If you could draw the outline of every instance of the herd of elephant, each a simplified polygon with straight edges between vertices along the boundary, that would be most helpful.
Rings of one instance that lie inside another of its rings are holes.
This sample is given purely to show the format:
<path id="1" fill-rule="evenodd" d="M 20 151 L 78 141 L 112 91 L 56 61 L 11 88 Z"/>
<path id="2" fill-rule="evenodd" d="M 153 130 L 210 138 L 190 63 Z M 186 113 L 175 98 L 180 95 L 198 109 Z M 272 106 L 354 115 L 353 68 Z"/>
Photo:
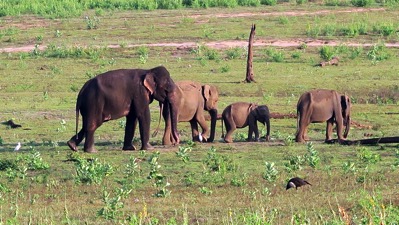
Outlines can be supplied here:
<path id="1" fill-rule="evenodd" d="M 214 142 L 216 123 L 218 115 L 217 104 L 219 95 L 216 87 L 211 85 L 205 85 L 192 81 L 184 81 L 174 82 L 164 65 L 147 70 L 141 69 L 121 69 L 106 72 L 95 77 L 86 82 L 78 94 L 76 106 L 76 133 L 67 143 L 72 150 L 77 151 L 77 147 L 85 138 L 84 151 L 91 153 L 96 152 L 94 145 L 94 131 L 105 122 L 126 116 L 126 121 L 123 150 L 136 150 L 132 143 L 138 121 L 141 143 L 141 150 L 153 149 L 149 142 L 150 136 L 150 111 L 149 106 L 155 98 L 160 103 L 160 111 L 165 121 L 165 127 L 162 145 L 178 145 L 180 141 L 177 125 L 178 122 L 190 122 L 193 141 L 199 141 Z M 338 94 L 335 90 L 322 90 L 307 91 L 300 97 L 297 107 L 297 127 L 296 142 L 303 142 L 308 141 L 307 128 L 310 123 L 327 121 L 326 141 L 332 141 L 333 124 L 336 123 L 338 140 L 343 141 L 348 135 L 350 123 L 350 101 L 348 96 Z M 266 140 L 270 140 L 270 114 L 267 106 L 243 102 L 236 102 L 226 107 L 222 114 L 222 131 L 224 123 L 226 129 L 225 142 L 233 142 L 232 135 L 237 128 L 249 127 L 247 141 L 259 141 L 258 121 L 267 126 Z M 208 111 L 211 117 L 210 130 L 205 119 L 204 111 Z M 79 114 L 81 113 L 83 124 L 81 129 L 78 133 L 79 121 Z M 198 128 L 198 123 L 202 129 L 202 134 Z M 347 127 L 343 134 L 343 126 Z"/>

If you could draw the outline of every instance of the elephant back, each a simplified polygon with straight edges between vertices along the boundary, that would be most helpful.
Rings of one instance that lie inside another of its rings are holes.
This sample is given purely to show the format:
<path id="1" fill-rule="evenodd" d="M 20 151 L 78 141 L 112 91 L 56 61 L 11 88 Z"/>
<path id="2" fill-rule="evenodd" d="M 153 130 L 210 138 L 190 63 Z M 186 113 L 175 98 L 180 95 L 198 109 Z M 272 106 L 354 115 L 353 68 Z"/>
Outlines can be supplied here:
<path id="1" fill-rule="evenodd" d="M 187 91 L 191 91 L 196 90 L 201 91 L 201 84 L 197 82 L 192 81 L 188 81 L 188 80 L 186 81 L 180 81 L 176 82 L 176 84 L 183 92 Z"/>

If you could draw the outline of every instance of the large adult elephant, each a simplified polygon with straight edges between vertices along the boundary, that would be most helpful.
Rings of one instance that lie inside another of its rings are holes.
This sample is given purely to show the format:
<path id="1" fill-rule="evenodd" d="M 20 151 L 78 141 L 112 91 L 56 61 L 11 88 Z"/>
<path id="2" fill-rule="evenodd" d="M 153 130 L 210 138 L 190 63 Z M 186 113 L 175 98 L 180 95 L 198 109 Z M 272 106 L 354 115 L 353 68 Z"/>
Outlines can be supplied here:
<path id="1" fill-rule="evenodd" d="M 150 121 L 150 115 L 149 104 L 155 99 L 164 104 L 169 106 L 171 110 L 171 118 L 172 134 L 178 144 L 179 138 L 177 130 L 178 99 L 176 95 L 177 88 L 168 71 L 165 67 L 161 66 L 148 70 L 142 69 L 121 69 L 106 72 L 95 77 L 86 82 L 80 91 L 77 99 L 76 108 L 76 133 L 67 143 L 72 150 L 77 151 L 77 146 L 85 137 L 84 152 L 96 152 L 94 145 L 94 132 L 104 122 L 126 116 L 126 123 L 123 150 L 136 150 L 132 143 L 136 126 L 138 120 L 141 141 L 142 145 L 141 150 L 152 149 L 152 147 L 149 143 Z M 79 111 L 82 116 L 83 123 L 82 129 L 78 132 Z"/>
<path id="2" fill-rule="evenodd" d="M 217 118 L 217 113 L 218 91 L 216 87 L 212 85 L 203 85 L 197 82 L 191 81 L 176 81 L 177 88 L 176 95 L 178 100 L 178 122 L 190 122 L 192 133 L 192 141 L 200 141 L 200 138 L 208 142 L 213 142 L 215 134 L 215 130 Z M 164 106 L 162 112 L 165 122 L 165 127 L 163 139 L 163 145 L 169 145 L 174 144 L 176 141 L 171 132 L 170 114 L 169 107 Z M 205 119 L 204 110 L 209 112 L 211 119 L 211 126 L 210 131 Z M 198 124 L 202 127 L 202 134 L 199 133 Z"/>
<path id="3" fill-rule="evenodd" d="M 342 142 L 346 138 L 349 132 L 351 117 L 350 119 L 351 104 L 349 96 L 339 94 L 337 91 L 333 90 L 318 89 L 307 92 L 301 95 L 297 104 L 297 125 L 296 142 L 304 142 L 308 140 L 307 133 L 307 128 L 310 123 L 316 123 L 327 122 L 326 135 L 325 141 L 328 142 L 332 140 L 332 136 L 333 124 L 336 123 L 337 129 L 338 142 Z M 343 132 L 343 127 L 346 126 L 344 133 Z"/>
<path id="4" fill-rule="evenodd" d="M 270 113 L 268 107 L 265 105 L 258 105 L 253 103 L 243 102 L 238 102 L 231 104 L 225 108 L 222 114 L 222 131 L 223 129 L 223 122 L 226 127 L 226 136 L 224 136 L 224 141 L 228 143 L 232 143 L 232 135 L 234 131 L 238 128 L 243 128 L 249 126 L 248 132 L 248 136 L 247 141 L 259 141 L 259 133 L 257 123 L 258 121 L 265 125 L 266 125 L 267 132 L 265 137 L 268 142 L 270 139 Z M 255 135 L 255 139 L 253 139 L 253 134 Z"/>

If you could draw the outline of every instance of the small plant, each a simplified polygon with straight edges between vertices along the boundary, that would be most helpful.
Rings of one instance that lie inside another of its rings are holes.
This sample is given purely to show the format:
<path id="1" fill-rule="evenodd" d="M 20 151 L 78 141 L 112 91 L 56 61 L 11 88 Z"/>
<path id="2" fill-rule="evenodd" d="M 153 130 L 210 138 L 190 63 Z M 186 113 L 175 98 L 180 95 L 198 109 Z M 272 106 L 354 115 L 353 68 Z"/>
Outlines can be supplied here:
<path id="1" fill-rule="evenodd" d="M 315 167 L 319 164 L 320 158 L 318 155 L 318 152 L 315 150 L 312 142 L 308 142 L 307 145 L 307 153 L 305 155 L 305 160 L 307 161 L 308 165 L 312 167 L 313 168 L 317 168 Z"/>
<path id="2" fill-rule="evenodd" d="M 100 184 L 105 177 L 110 175 L 112 174 L 114 169 L 113 168 L 110 164 L 98 162 L 100 161 L 96 158 L 92 159 L 84 159 L 80 157 L 76 158 L 76 169 L 75 167 L 76 172 L 75 181 L 76 183 L 89 184 Z"/>
<path id="3" fill-rule="evenodd" d="M 166 197 L 170 195 L 171 191 L 166 188 L 170 185 L 170 183 L 166 181 L 166 177 L 161 173 L 159 171 L 160 167 L 161 167 L 158 162 L 159 156 L 160 155 L 159 151 L 157 151 L 152 154 L 149 160 L 149 165 L 150 163 L 151 170 L 147 178 L 148 179 L 154 179 L 154 186 L 158 188 L 160 188 L 154 195 L 154 196 L 159 197 Z"/>
<path id="4" fill-rule="evenodd" d="M 383 24 L 378 24 L 373 26 L 373 32 L 381 35 L 386 37 L 391 35 L 395 33 L 397 29 L 395 27 L 393 23 L 381 23 Z"/>
<path id="5" fill-rule="evenodd" d="M 231 48 L 227 50 L 226 49 L 226 54 L 228 59 L 238 59 L 242 57 L 244 53 L 243 54 L 243 49 L 238 47 L 234 47 L 236 48 Z"/>
<path id="6" fill-rule="evenodd" d="M 335 48 L 332 46 L 322 46 L 319 51 L 320 55 L 322 59 L 328 61 L 332 59 L 332 58 L 335 54 Z"/>
<path id="7" fill-rule="evenodd" d="M 61 37 L 62 33 L 58 30 L 56 30 L 54 34 L 55 37 L 57 38 Z"/>
<path id="8" fill-rule="evenodd" d="M 208 150 L 206 159 L 204 161 L 205 165 L 206 165 L 210 172 L 219 172 L 223 174 L 224 173 L 228 171 L 236 171 L 236 167 L 237 167 L 228 157 L 220 155 L 216 152 L 216 148 L 212 146 L 212 147 Z"/>
<path id="9" fill-rule="evenodd" d="M 212 190 L 207 187 L 201 187 L 200 190 L 201 193 L 205 195 L 211 195 L 212 194 Z"/>
<path id="10" fill-rule="evenodd" d="M 219 54 L 216 49 L 213 49 L 207 48 L 205 52 L 204 53 L 204 54 L 208 60 L 220 60 L 220 58 Z"/>
<path id="11" fill-rule="evenodd" d="M 357 169 L 354 162 L 348 161 L 346 162 L 342 165 L 342 167 L 344 174 L 348 174 L 349 173 L 353 174 L 357 173 L 358 170 Z"/>
<path id="12" fill-rule="evenodd" d="M 247 137 L 247 135 L 241 132 L 236 132 L 234 135 L 234 140 L 237 141 L 246 141 Z"/>
<path id="13" fill-rule="evenodd" d="M 298 59 L 301 58 L 302 52 L 298 51 L 294 51 L 296 52 L 292 53 L 291 57 L 294 59 Z"/>
<path id="14" fill-rule="evenodd" d="M 373 153 L 368 149 L 364 147 L 360 149 L 359 148 L 357 155 L 357 156 L 361 162 L 368 164 L 374 164 L 379 161 L 381 160 L 381 156 L 378 154 Z"/>
<path id="15" fill-rule="evenodd" d="M 42 35 L 38 35 L 37 37 L 36 35 L 36 41 L 40 42 L 43 41 L 43 36 Z"/>
<path id="16" fill-rule="evenodd" d="M 232 186 L 239 187 L 244 186 L 246 184 L 247 174 L 245 173 L 241 174 L 235 174 L 231 179 L 230 183 Z"/>
<path id="17" fill-rule="evenodd" d="M 10 161 L 6 160 L 1 162 L 0 166 L 1 166 L 4 171 L 5 168 L 6 172 L 6 176 L 10 182 L 14 181 L 16 178 L 23 179 L 28 175 L 27 173 L 28 171 L 45 170 L 49 168 L 49 164 L 43 161 L 43 160 L 39 152 L 35 150 L 32 146 L 30 146 L 30 150 L 28 154 L 24 155 L 18 155 L 15 161 Z"/>
<path id="18" fill-rule="evenodd" d="M 304 165 L 305 161 L 304 157 L 300 156 L 291 156 L 289 157 L 288 158 L 288 162 L 284 163 L 285 168 L 288 173 L 289 171 L 289 173 L 293 171 L 302 170 L 302 166 Z"/>
<path id="19" fill-rule="evenodd" d="M 352 0 L 350 1 L 353 6 L 359 7 L 363 7 L 370 6 L 373 2 L 374 4 L 374 0 Z"/>
<path id="20" fill-rule="evenodd" d="M 60 122 L 60 126 L 61 127 L 57 128 L 57 132 L 62 132 L 66 131 L 66 122 L 63 118 Z"/>
<path id="21" fill-rule="evenodd" d="M 131 192 L 132 190 L 133 189 L 118 188 L 114 190 L 115 197 L 111 197 L 111 193 L 108 192 L 104 186 L 102 196 L 102 200 L 104 204 L 104 207 L 100 209 L 97 213 L 97 215 L 109 220 L 110 219 L 116 219 L 118 215 L 120 215 L 123 213 L 119 210 L 124 207 L 124 202 L 123 204 L 122 200 L 127 198 Z"/>
<path id="22" fill-rule="evenodd" d="M 221 67 L 221 71 L 222 73 L 226 73 L 230 71 L 230 66 L 229 65 L 225 65 Z"/>
<path id="23" fill-rule="evenodd" d="M 176 151 L 176 156 L 181 159 L 184 163 L 187 163 L 190 159 L 189 155 L 188 153 L 192 151 L 192 147 L 190 146 L 185 147 L 183 146 L 179 146 L 177 153 Z"/>
<path id="24" fill-rule="evenodd" d="M 354 59 L 360 56 L 363 52 L 363 49 L 360 45 L 360 47 L 355 47 L 351 49 L 350 53 L 349 58 L 353 60 Z"/>
<path id="25" fill-rule="evenodd" d="M 367 57 L 375 63 L 379 61 L 382 61 L 390 58 L 390 54 L 388 53 L 384 44 L 375 44 L 371 49 L 371 50 L 367 52 Z"/>
<path id="26" fill-rule="evenodd" d="M 295 137 L 291 135 L 288 135 L 284 137 L 284 144 L 287 146 L 292 146 L 294 144 L 295 138 Z"/>
<path id="27" fill-rule="evenodd" d="M 278 21 L 280 24 L 285 25 L 289 23 L 289 18 L 285 16 L 280 16 L 279 18 L 278 16 Z"/>
<path id="28" fill-rule="evenodd" d="M 283 62 L 285 58 L 284 53 L 281 51 L 279 51 L 274 48 L 269 47 L 266 51 L 266 55 L 269 59 L 270 61 L 275 62 Z"/>
<path id="29" fill-rule="evenodd" d="M 89 18 L 91 17 L 86 16 L 86 29 L 90 30 L 95 29 L 97 29 L 99 25 L 100 21 L 101 20 L 97 17 Z"/>
<path id="30" fill-rule="evenodd" d="M 261 0 L 261 4 L 263 5 L 267 5 L 272 6 L 277 4 L 277 0 Z"/>
<path id="31" fill-rule="evenodd" d="M 137 52 L 139 56 L 139 60 L 141 64 L 145 64 L 147 62 L 149 55 L 149 49 L 147 47 L 143 46 L 142 46 L 138 48 Z"/>
<path id="32" fill-rule="evenodd" d="M 279 173 L 274 164 L 275 163 L 265 162 L 265 171 L 263 175 L 263 178 L 268 181 L 272 183 L 273 182 L 275 182 L 278 176 L 278 172 Z"/>

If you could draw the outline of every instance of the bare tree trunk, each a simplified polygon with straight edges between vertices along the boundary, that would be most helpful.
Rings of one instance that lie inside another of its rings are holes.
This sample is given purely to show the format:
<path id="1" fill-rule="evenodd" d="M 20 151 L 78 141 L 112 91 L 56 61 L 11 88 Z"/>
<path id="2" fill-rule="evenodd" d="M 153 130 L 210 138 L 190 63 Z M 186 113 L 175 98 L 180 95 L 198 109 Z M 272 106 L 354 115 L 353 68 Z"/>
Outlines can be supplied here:
<path id="1" fill-rule="evenodd" d="M 252 49 L 253 45 L 253 40 L 255 35 L 255 31 L 256 27 L 254 23 L 251 28 L 250 36 L 249 37 L 248 52 L 247 65 L 246 78 L 244 82 L 250 83 L 252 82 L 256 82 L 254 78 L 252 60 L 253 62 L 253 53 Z"/>

